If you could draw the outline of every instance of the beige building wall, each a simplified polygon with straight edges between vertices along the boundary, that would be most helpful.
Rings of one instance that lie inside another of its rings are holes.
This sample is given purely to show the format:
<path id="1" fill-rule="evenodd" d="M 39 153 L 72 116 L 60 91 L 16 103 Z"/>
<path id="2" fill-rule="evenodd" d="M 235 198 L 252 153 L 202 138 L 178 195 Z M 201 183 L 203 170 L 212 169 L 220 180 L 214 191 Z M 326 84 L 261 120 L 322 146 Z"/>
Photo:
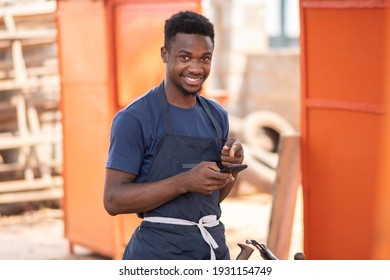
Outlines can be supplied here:
<path id="1" fill-rule="evenodd" d="M 203 0 L 203 13 L 214 22 L 216 33 L 216 46 L 212 73 L 206 86 L 209 91 L 226 91 L 229 96 L 228 109 L 230 114 L 242 118 L 253 111 L 262 110 L 272 111 L 280 115 L 293 125 L 295 129 L 299 131 L 299 106 L 300 102 L 299 67 L 299 50 L 290 48 L 277 50 L 268 48 L 268 38 L 265 31 L 265 1 L 261 0 Z"/>

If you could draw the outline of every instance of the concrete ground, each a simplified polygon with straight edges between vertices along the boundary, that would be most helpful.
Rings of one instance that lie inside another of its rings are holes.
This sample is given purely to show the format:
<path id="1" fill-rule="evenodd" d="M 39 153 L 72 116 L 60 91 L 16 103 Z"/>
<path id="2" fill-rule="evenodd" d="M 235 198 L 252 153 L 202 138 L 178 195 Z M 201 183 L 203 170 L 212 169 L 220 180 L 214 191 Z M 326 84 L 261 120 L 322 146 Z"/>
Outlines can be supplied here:
<path id="1" fill-rule="evenodd" d="M 76 245 L 74 248 L 74 254 L 70 254 L 68 241 L 64 238 L 63 231 L 64 227 L 62 210 L 58 209 L 53 209 L 46 208 L 39 210 L 26 212 L 20 215 L 0 217 L 0 260 L 59 259 L 74 259 L 78 260 L 89 259 L 106 259 L 105 257 L 95 254 L 87 249 Z M 222 205 L 223 212 L 222 219 L 226 227 L 226 236 L 232 259 L 236 258 L 240 251 L 236 243 L 244 243 L 248 239 L 254 239 L 260 243 L 266 243 L 268 229 L 269 217 L 272 205 L 272 195 L 261 193 L 250 187 L 246 187 L 236 196 L 227 198 Z M 298 195 L 295 218 L 291 241 L 290 255 L 289 259 L 293 258 L 294 253 L 302 250 L 302 200 L 300 195 Z M 250 258 L 252 260 L 261 259 L 259 252 L 255 250 Z"/>

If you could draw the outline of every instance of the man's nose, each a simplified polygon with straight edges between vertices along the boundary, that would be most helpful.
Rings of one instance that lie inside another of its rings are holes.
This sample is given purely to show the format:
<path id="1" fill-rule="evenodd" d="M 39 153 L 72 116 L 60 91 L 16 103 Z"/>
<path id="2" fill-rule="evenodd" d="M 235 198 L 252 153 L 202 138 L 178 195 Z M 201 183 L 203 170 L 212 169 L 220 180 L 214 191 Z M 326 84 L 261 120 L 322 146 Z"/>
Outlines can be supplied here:
<path id="1" fill-rule="evenodd" d="M 192 73 L 202 73 L 203 71 L 203 69 L 201 63 L 197 60 L 192 60 L 190 63 L 189 67 L 189 71 Z"/>

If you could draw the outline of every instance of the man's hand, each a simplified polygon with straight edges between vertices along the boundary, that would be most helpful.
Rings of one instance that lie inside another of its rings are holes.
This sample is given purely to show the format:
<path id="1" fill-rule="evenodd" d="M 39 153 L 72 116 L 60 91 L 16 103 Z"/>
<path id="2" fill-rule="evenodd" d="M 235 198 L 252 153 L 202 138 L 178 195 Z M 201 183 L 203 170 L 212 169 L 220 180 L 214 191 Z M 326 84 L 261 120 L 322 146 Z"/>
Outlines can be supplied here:
<path id="1" fill-rule="evenodd" d="M 234 181 L 234 177 L 230 174 L 226 173 L 221 173 L 216 163 L 214 162 L 201 162 L 190 170 L 186 172 L 182 173 L 178 176 L 184 176 L 182 179 L 185 184 L 186 188 L 186 192 L 193 192 L 202 194 L 207 195 L 211 194 L 213 191 L 218 190 L 224 188 L 228 184 Z"/>
<path id="2" fill-rule="evenodd" d="M 231 137 L 227 140 L 222 149 L 221 154 L 221 161 L 223 166 L 226 166 L 231 164 L 235 164 L 242 163 L 244 158 L 244 151 L 242 146 L 239 140 L 236 139 Z"/>

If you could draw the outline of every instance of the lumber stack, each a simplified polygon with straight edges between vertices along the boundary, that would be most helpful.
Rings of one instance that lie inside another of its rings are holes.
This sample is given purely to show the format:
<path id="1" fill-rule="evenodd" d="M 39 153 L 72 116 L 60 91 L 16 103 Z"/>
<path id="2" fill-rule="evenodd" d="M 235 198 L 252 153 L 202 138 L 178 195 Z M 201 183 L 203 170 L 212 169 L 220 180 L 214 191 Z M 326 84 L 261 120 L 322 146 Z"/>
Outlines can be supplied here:
<path id="1" fill-rule="evenodd" d="M 0 0 L 0 204 L 4 204 L 21 202 L 58 199 L 62 197 L 62 180 L 61 176 L 62 156 L 62 139 L 61 116 L 59 109 L 59 80 L 55 22 L 56 0 L 18 0 L 10 1 Z"/>

